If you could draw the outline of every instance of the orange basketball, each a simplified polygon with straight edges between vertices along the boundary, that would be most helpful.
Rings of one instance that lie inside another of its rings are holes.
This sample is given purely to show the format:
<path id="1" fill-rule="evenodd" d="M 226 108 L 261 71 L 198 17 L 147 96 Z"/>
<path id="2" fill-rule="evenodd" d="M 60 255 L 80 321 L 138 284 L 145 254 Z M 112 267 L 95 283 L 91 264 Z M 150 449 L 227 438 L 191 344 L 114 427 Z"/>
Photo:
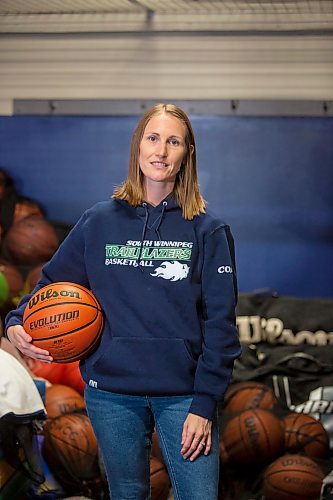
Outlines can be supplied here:
<path id="1" fill-rule="evenodd" d="M 296 499 L 303 500 L 318 500 L 320 496 L 322 482 L 324 478 L 324 474 L 319 466 L 311 458 L 301 455 L 284 455 L 275 460 L 265 471 L 263 483 L 263 491 L 265 500 L 292 500 Z"/>
<path id="2" fill-rule="evenodd" d="M 87 482 L 95 480 L 100 477 L 100 472 L 98 464 L 98 444 L 90 421 L 87 415 L 83 413 L 69 413 L 47 420 L 46 424 L 43 428 L 44 439 L 42 449 L 42 454 L 55 476 L 63 487 L 70 492 L 77 493 L 82 493 Z"/>
<path id="3" fill-rule="evenodd" d="M 48 418 L 54 418 L 66 414 L 78 411 L 86 410 L 84 399 L 77 391 L 70 387 L 65 385 L 59 384 L 55 384 L 51 386 L 46 388 L 45 395 L 45 406 Z"/>
<path id="4" fill-rule="evenodd" d="M 82 359 L 88 355 L 96 346 L 100 338 L 103 328 L 103 315 L 101 307 L 91 291 L 80 285 L 68 282 L 57 282 L 46 286 L 36 292 L 30 299 L 25 308 L 23 319 L 23 326 L 26 332 L 31 335 L 34 344 L 38 347 L 48 350 L 55 362 L 66 363 Z"/>
<path id="5" fill-rule="evenodd" d="M 30 216 L 20 220 L 17 224 L 11 226 L 4 239 L 4 246 L 10 255 L 11 259 L 18 263 L 35 264 L 49 260 L 58 248 L 59 244 L 59 240 L 56 231 L 50 222 L 45 219 L 35 216 Z"/>
<path id="6" fill-rule="evenodd" d="M 229 461 L 235 464 L 252 465 L 259 465 L 275 458 L 283 449 L 284 428 L 278 417 L 268 410 L 262 409 L 248 409 L 234 416 L 227 421 L 222 434 L 222 439 Z"/>
<path id="7" fill-rule="evenodd" d="M 329 437 L 323 425 L 317 420 L 309 415 L 293 412 L 284 417 L 285 431 L 285 450 L 291 453 L 299 453 L 303 452 L 307 455 L 320 458 L 327 458 L 329 454 Z"/>
<path id="8" fill-rule="evenodd" d="M 257 382 L 250 381 L 248 382 L 242 382 L 234 384 L 229 388 L 225 396 L 224 405 L 224 411 L 229 412 L 237 412 L 252 408 L 260 408 L 271 409 L 277 405 L 277 400 L 272 389 L 268 386 Z"/>

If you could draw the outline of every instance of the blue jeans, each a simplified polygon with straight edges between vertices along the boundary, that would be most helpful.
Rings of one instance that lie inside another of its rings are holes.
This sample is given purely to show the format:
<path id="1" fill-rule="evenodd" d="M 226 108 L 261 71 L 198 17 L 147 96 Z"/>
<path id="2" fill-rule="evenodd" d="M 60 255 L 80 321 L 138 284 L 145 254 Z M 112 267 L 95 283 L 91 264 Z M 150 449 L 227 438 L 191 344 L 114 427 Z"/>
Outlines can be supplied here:
<path id="1" fill-rule="evenodd" d="M 218 495 L 219 458 L 218 449 L 218 438 L 216 420 L 212 424 L 212 448 L 209 455 L 200 455 L 192 462 L 184 459 L 180 453 L 182 428 L 192 400 L 192 396 L 161 396 L 157 397 L 143 396 L 134 396 L 112 393 L 85 386 L 85 397 L 87 409 L 101 450 L 112 500 L 150 500 L 150 457 L 152 433 L 155 425 L 160 446 L 171 481 L 175 500 L 216 500 Z"/>

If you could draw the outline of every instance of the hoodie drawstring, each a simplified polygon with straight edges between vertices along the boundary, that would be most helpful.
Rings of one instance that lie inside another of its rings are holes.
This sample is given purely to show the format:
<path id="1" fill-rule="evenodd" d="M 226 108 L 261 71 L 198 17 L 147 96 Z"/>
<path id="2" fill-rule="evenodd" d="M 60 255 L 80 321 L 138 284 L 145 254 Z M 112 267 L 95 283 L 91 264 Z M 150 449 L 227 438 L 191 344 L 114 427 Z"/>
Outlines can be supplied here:
<path id="1" fill-rule="evenodd" d="M 147 227 L 148 223 L 149 214 L 148 210 L 147 203 L 143 203 L 142 205 L 145 209 L 145 219 L 142 232 L 141 239 L 139 255 L 138 254 L 137 263 L 139 264 L 140 261 L 143 248 L 143 244 Z M 142 266 L 139 265 L 140 270 L 143 272 Z"/>
<path id="2" fill-rule="evenodd" d="M 141 257 L 143 249 L 143 245 L 147 228 L 148 224 L 149 216 L 149 212 L 148 207 L 146 202 L 142 203 L 143 208 L 144 206 L 145 212 L 145 216 L 143 228 L 141 237 L 140 248 L 139 254 L 137 258 L 137 262 L 139 265 L 140 271 L 144 272 L 143 268 L 139 264 Z M 163 201 L 161 213 L 160 214 L 154 223 L 155 226 L 156 224 L 155 230 L 159 239 L 160 242 L 161 240 L 161 236 L 159 230 L 160 226 L 162 222 L 165 211 L 168 204 L 168 202 L 167 201 Z"/>
<path id="3" fill-rule="evenodd" d="M 163 207 L 160 215 L 158 219 L 157 225 L 155 229 L 156 232 L 158 236 L 159 240 L 160 241 L 161 241 L 161 237 L 159 232 L 159 228 L 162 222 L 163 216 L 168 203 L 166 202 L 168 201 L 163 201 Z"/>

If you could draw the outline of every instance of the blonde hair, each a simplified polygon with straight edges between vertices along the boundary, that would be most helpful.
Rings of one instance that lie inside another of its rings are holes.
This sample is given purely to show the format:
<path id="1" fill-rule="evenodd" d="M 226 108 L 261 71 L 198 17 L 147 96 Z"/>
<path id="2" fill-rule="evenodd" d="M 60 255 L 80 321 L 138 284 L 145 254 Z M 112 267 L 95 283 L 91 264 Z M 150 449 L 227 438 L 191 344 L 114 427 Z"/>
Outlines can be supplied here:
<path id="1" fill-rule="evenodd" d="M 146 127 L 151 118 L 156 115 L 167 113 L 175 117 L 181 121 L 185 127 L 185 142 L 186 152 L 180 169 L 177 175 L 174 186 L 173 193 L 177 202 L 182 210 L 182 214 L 185 219 L 190 220 L 201 213 L 205 213 L 206 204 L 200 192 L 197 175 L 196 162 L 196 154 L 194 133 L 189 119 L 185 112 L 175 105 L 171 104 L 156 104 L 145 112 L 138 123 L 132 137 L 130 151 L 130 155 L 127 179 L 119 186 L 114 189 L 113 198 L 125 200 L 132 206 L 137 206 L 145 200 L 144 179 L 139 163 L 139 156 L 140 144 Z"/>

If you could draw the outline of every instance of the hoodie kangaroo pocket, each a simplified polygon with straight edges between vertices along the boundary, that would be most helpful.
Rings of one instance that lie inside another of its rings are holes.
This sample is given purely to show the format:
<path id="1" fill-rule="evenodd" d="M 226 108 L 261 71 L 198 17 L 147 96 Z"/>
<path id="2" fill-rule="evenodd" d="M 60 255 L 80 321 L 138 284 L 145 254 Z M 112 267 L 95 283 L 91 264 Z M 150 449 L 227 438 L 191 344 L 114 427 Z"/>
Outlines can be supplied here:
<path id="1" fill-rule="evenodd" d="M 196 361 L 191 355 L 183 339 L 175 338 L 151 338 L 113 337 L 111 342 L 100 358 L 93 364 L 91 378 L 97 381 L 100 389 L 131 394 L 149 394 L 153 395 L 172 394 L 187 394 L 193 392 L 194 375 L 196 367 Z"/>

